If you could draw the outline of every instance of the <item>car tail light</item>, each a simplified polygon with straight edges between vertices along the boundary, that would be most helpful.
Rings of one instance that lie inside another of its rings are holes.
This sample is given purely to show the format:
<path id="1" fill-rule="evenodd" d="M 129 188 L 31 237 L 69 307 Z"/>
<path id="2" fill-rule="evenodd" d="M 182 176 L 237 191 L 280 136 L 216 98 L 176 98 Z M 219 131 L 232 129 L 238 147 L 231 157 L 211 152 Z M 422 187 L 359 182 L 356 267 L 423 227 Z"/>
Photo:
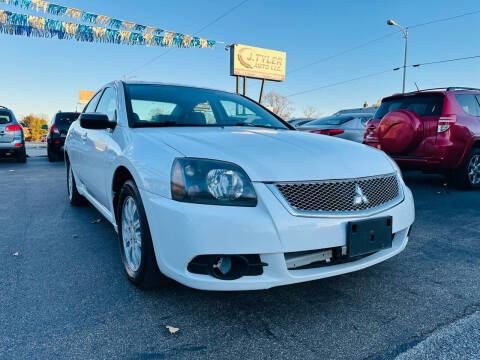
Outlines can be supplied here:
<path id="1" fill-rule="evenodd" d="M 5 128 L 5 132 L 11 132 L 18 131 L 22 131 L 22 129 L 21 125 L 17 124 L 13 125 L 9 125 Z"/>
<path id="2" fill-rule="evenodd" d="M 52 125 L 50 129 L 50 131 L 52 134 L 56 133 L 54 134 L 59 134 L 59 130 L 57 126 L 56 125 Z"/>
<path id="3" fill-rule="evenodd" d="M 324 129 L 320 130 L 311 130 L 310 132 L 315 134 L 319 134 L 331 136 L 339 135 L 344 133 L 344 130 L 342 129 Z"/>
<path id="4" fill-rule="evenodd" d="M 438 119 L 437 133 L 441 133 L 447 131 L 450 127 L 456 123 L 456 115 L 443 115 Z"/>
<path id="5" fill-rule="evenodd" d="M 15 145 L 13 146 L 17 147 L 21 147 L 24 145 L 21 143 L 15 143 Z"/>

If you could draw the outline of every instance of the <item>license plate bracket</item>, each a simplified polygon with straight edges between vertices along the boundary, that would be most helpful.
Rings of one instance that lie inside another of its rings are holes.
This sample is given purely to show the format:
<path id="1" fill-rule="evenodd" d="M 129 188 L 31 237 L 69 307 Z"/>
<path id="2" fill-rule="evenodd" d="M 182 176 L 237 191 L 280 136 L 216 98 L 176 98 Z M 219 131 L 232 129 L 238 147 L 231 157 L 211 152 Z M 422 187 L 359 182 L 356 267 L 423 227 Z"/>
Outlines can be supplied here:
<path id="1" fill-rule="evenodd" d="M 352 221 L 347 224 L 347 240 L 348 256 L 353 257 L 370 254 L 378 251 L 392 247 L 392 216 L 384 217 L 358 221 Z"/>

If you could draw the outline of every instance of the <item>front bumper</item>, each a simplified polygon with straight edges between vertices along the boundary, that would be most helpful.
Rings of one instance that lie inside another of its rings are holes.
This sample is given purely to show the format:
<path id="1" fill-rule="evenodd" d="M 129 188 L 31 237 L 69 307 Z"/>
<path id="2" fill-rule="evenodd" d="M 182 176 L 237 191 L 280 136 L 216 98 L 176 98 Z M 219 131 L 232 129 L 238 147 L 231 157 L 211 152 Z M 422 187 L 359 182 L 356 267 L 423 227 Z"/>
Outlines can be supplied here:
<path id="1" fill-rule="evenodd" d="M 206 290 L 255 290 L 324 278 L 359 270 L 381 262 L 401 252 L 408 243 L 408 231 L 414 220 L 414 203 L 411 191 L 402 183 L 404 190 L 404 200 L 394 207 L 367 217 L 333 217 L 329 218 L 294 216 L 290 214 L 264 183 L 253 183 L 259 200 L 256 208 L 229 207 L 184 203 L 179 202 L 156 195 L 140 189 L 147 215 L 158 264 L 162 272 L 167 276 L 189 287 Z M 346 246 L 347 223 L 354 220 L 392 216 L 394 238 L 392 247 L 351 262 L 339 264 L 299 270 L 288 270 L 284 253 L 326 249 Z M 244 276 L 235 280 L 220 280 L 208 275 L 192 274 L 187 269 L 189 262 L 197 256 L 213 254 L 259 254 L 262 262 L 267 263 L 261 276 Z"/>

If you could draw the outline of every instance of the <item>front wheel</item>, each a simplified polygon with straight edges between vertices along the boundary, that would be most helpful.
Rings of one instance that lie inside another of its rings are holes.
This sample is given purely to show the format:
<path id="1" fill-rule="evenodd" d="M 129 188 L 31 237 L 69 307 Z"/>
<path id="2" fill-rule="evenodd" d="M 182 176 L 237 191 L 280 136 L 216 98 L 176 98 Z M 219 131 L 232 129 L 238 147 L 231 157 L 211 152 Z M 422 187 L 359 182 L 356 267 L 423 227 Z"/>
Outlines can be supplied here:
<path id="1" fill-rule="evenodd" d="M 463 165 L 457 170 L 456 175 L 456 179 L 458 184 L 464 188 L 473 190 L 480 189 L 480 148 L 474 148 L 467 157 Z"/>
<path id="2" fill-rule="evenodd" d="M 128 279 L 139 288 L 146 289 L 158 286 L 169 281 L 160 271 L 156 260 L 152 241 L 147 219 L 138 189 L 133 181 L 127 180 L 123 186 L 120 192 L 119 200 L 117 206 L 117 213 L 118 235 L 122 260 Z"/>

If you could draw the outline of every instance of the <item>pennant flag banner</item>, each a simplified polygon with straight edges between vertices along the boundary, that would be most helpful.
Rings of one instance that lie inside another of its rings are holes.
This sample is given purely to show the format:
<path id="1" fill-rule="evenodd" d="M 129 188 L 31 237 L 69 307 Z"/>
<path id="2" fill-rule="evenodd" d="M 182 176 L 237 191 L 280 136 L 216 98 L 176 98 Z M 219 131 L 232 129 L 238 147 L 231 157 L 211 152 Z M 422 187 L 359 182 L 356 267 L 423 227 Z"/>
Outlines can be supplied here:
<path id="1" fill-rule="evenodd" d="M 0 0 L 1 2 L 25 9 L 50 14 L 61 17 L 69 17 L 79 22 L 94 24 L 102 26 L 88 25 L 78 25 L 74 23 L 47 19 L 42 17 L 31 16 L 2 11 L 2 14 L 11 14 L 11 16 L 1 15 L 0 24 L 3 24 L 2 32 L 7 33 L 24 34 L 28 36 L 56 36 L 60 38 L 71 36 L 80 41 L 99 41 L 129 44 L 141 44 L 166 46 L 212 48 L 217 44 L 214 40 L 209 40 L 179 33 L 168 31 L 155 27 L 147 26 L 92 13 L 52 3 L 42 0 Z M 32 18 L 32 22 L 28 25 L 18 23 L 14 17 Z M 41 21 L 50 23 L 46 30 Z M 20 28 L 22 26 L 32 27 L 31 31 Z M 76 33 L 85 31 L 86 35 Z M 76 32 L 72 34 L 75 25 Z M 10 27 L 5 30 L 5 26 Z M 89 34 L 94 34 L 91 38 Z M 8 23 L 10 21 L 16 23 Z"/>
<path id="2" fill-rule="evenodd" d="M 180 47 L 213 48 L 216 43 L 214 40 L 209 40 L 173 32 L 164 31 L 160 34 L 152 33 L 141 33 L 135 30 L 136 26 L 132 26 L 132 30 L 121 30 L 114 28 L 109 28 L 90 25 L 85 25 L 23 14 L 0 10 L 0 32 L 12 35 L 22 35 L 38 37 L 56 37 L 60 39 L 73 39 L 78 41 L 99 42 L 133 45 L 161 46 Z M 25 3 L 30 2 L 29 0 L 7 0 L 11 2 Z M 31 0 L 32 3 L 44 3 L 43 1 L 35 0 Z"/>

